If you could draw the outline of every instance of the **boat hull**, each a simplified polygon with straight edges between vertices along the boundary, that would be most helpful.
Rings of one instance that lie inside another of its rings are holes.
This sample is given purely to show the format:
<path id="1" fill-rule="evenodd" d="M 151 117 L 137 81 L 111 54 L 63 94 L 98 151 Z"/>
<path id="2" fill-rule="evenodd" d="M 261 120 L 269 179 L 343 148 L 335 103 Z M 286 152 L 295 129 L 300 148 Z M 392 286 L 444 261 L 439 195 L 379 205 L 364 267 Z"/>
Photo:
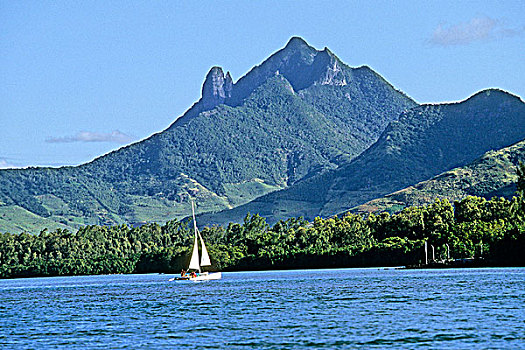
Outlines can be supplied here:
<path id="1" fill-rule="evenodd" d="M 220 272 L 216 272 L 212 273 L 204 272 L 195 277 L 187 276 L 183 276 L 171 278 L 169 281 L 189 281 L 196 282 L 210 280 L 218 280 L 222 278 L 222 273 Z"/>

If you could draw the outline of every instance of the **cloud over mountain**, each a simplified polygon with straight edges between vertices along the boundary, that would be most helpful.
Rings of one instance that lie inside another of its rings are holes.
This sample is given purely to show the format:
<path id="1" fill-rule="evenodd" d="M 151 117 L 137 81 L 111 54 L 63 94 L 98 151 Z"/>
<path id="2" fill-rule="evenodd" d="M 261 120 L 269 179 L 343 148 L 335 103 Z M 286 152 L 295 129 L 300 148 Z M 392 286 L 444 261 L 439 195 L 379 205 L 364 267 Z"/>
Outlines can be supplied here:
<path id="1" fill-rule="evenodd" d="M 82 131 L 72 136 L 54 137 L 50 137 L 46 139 L 46 142 L 51 143 L 61 143 L 84 142 L 110 142 L 114 143 L 125 144 L 130 142 L 135 139 L 133 137 L 118 130 L 115 130 L 109 133 L 102 133 L 86 131 Z"/>

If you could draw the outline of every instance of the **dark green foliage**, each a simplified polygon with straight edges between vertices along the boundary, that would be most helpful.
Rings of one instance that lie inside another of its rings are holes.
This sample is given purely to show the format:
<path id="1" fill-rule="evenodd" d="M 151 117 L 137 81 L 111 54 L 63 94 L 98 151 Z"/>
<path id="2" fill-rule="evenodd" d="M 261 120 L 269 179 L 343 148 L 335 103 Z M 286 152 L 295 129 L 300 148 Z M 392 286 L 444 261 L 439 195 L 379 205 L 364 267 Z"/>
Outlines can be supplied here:
<path id="1" fill-rule="evenodd" d="M 184 259 L 191 240 L 191 234 L 186 224 L 178 221 L 171 221 L 162 226 L 155 224 L 150 224 L 137 228 L 130 228 L 124 225 L 110 227 L 102 226 L 86 226 L 81 228 L 75 233 L 61 229 L 51 232 L 44 230 L 39 235 L 32 235 L 25 233 L 17 235 L 6 233 L 0 235 L 0 276 L 8 277 L 97 274 L 143 272 L 174 271 L 178 269 Z"/>
<path id="2" fill-rule="evenodd" d="M 524 163 L 520 161 L 518 166 L 517 169 L 518 180 L 517 185 L 517 189 L 518 193 L 523 194 L 525 194 L 525 163 Z"/>
<path id="3" fill-rule="evenodd" d="M 467 197 L 453 206 L 446 200 L 439 200 L 428 206 L 407 208 L 394 215 L 384 213 L 377 215 L 371 214 L 365 217 L 353 214 L 325 219 L 317 218 L 311 223 L 299 218 L 283 219 L 270 227 L 261 216 L 248 214 L 242 224 L 231 223 L 225 228 L 217 226 L 203 228 L 202 234 L 208 245 L 214 269 L 222 270 L 303 268 L 407 265 L 420 263 L 424 260 L 423 247 L 425 241 L 435 248 L 435 259 L 481 257 L 490 266 L 511 265 L 524 266 L 523 251 L 525 247 L 525 200 L 520 194 L 511 200 L 500 198 L 487 199 L 476 197 Z M 0 233 L 0 277 L 21 277 L 63 275 L 161 272 L 176 273 L 187 266 L 192 234 L 186 223 L 174 220 L 163 225 L 149 224 L 135 229 L 124 225 L 110 227 L 100 226 L 86 226 L 73 233 L 67 230 L 43 231 L 38 235 Z"/>
<path id="4" fill-rule="evenodd" d="M 505 147 L 525 139 L 525 105 L 519 98 L 498 90 L 488 90 L 479 93 L 463 102 L 449 105 L 425 105 L 410 110 L 400 116 L 399 121 L 391 124 L 375 144 L 347 166 L 343 166 L 335 171 L 336 178 L 332 182 L 322 213 L 336 212 L 355 206 L 373 198 L 377 198 L 379 193 L 383 194 L 390 193 L 429 178 L 459 165 L 468 164 L 488 151 Z M 344 195 L 352 192 L 352 196 Z"/>
<path id="5" fill-rule="evenodd" d="M 498 150 L 490 151 L 466 166 L 455 168 L 431 179 L 406 188 L 368 202 L 353 209 L 353 211 L 362 213 L 387 211 L 396 213 L 405 207 L 426 205 L 440 198 L 446 198 L 453 202 L 459 202 L 468 196 L 481 197 L 474 200 L 482 202 L 483 198 L 488 199 L 499 197 L 510 199 L 514 196 L 519 185 L 520 170 L 519 165 L 521 159 L 525 159 L 525 141 L 521 141 L 513 145 Z M 503 201 L 494 202 L 489 200 L 488 205 L 502 206 Z"/>
<path id="6" fill-rule="evenodd" d="M 402 113 L 397 121 L 391 123 L 373 145 L 353 160 L 341 164 L 337 169 L 324 172 L 302 180 L 290 187 L 258 198 L 254 201 L 228 211 L 219 212 L 215 215 L 204 215 L 200 222 L 221 223 L 221 217 L 230 221 L 238 221 L 248 212 L 257 212 L 271 223 L 283 218 L 294 216 L 303 216 L 310 220 L 317 216 L 328 216 L 345 211 L 372 200 L 413 185 L 456 167 L 467 165 L 492 150 L 499 150 L 522 141 L 525 137 L 525 103 L 515 96 L 499 90 L 485 90 L 462 102 L 451 104 L 418 106 Z M 487 173 L 486 181 L 476 182 L 476 177 L 464 176 L 461 180 L 465 182 L 461 187 L 474 192 L 465 194 L 487 195 L 500 188 L 502 178 L 490 178 L 492 167 L 499 168 L 505 181 L 505 174 L 514 171 L 507 166 L 518 163 L 514 158 L 524 154 L 525 143 L 518 149 L 507 150 L 500 161 L 495 157 L 491 160 L 483 159 L 477 168 L 482 174 Z M 502 162 L 508 165 L 502 167 Z"/>
<path id="7" fill-rule="evenodd" d="M 200 204 L 199 211 L 215 211 L 245 203 L 271 191 L 287 187 L 326 169 L 332 169 L 359 154 L 374 142 L 390 121 L 396 119 L 400 112 L 416 105 L 410 98 L 392 88 L 384 79 L 366 67 L 354 69 L 346 66 L 327 50 L 317 51 L 299 39 L 295 40 L 234 84 L 231 99 L 219 98 L 208 91 L 213 82 L 207 80 L 202 99 L 168 129 L 140 142 L 120 149 L 82 166 L 56 169 L 32 169 L 0 170 L 0 206 L 18 206 L 50 221 L 61 222 L 68 227 L 76 228 L 83 224 L 111 225 L 124 223 L 133 224 L 148 221 L 165 221 L 170 217 L 183 218 L 189 214 L 189 198 L 197 198 Z M 42 229 L 23 222 L 17 222 L 18 226 L 30 229 Z M 338 73 L 331 74 L 334 64 L 338 64 Z M 212 73 L 220 74 L 217 67 Z"/>

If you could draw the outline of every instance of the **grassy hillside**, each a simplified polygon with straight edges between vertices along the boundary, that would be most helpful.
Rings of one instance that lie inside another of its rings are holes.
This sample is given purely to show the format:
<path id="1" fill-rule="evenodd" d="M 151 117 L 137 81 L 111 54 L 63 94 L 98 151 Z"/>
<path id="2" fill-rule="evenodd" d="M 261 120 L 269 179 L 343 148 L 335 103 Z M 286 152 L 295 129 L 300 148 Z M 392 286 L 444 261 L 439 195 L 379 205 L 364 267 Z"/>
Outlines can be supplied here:
<path id="1" fill-rule="evenodd" d="M 279 51 L 234 84 L 229 76 L 216 66 L 211 70 L 203 86 L 202 98 L 169 128 L 145 140 L 123 148 L 78 167 L 16 169 L 0 170 L 0 211 L 11 214 L 0 219 L 0 232 L 9 230 L 37 232 L 46 227 L 76 227 L 86 224 L 108 224 L 160 222 L 189 215 L 189 198 L 197 199 L 199 213 L 238 206 L 270 192 L 288 187 L 327 169 L 333 169 L 358 155 L 375 141 L 391 120 L 416 104 L 367 67 L 351 68 L 345 65 L 328 50 L 317 51 L 298 38 L 293 38 L 285 48 Z M 15 215 L 21 209 L 25 214 Z"/>
<path id="2" fill-rule="evenodd" d="M 430 178 L 450 169 L 468 164 L 488 151 L 500 149 L 525 139 L 525 104 L 519 98 L 499 90 L 485 90 L 460 103 L 419 106 L 402 113 L 398 121 L 392 122 L 375 144 L 353 160 L 341 165 L 337 168 L 304 180 L 287 189 L 269 194 L 237 208 L 215 214 L 203 215 L 199 221 L 203 223 L 221 223 L 241 220 L 247 212 L 257 213 L 267 218 L 270 223 L 289 217 L 302 216 L 310 220 L 319 215 L 328 216 L 341 212 Z"/>
<path id="3" fill-rule="evenodd" d="M 525 161 L 525 140 L 514 145 L 498 150 L 488 152 L 478 159 L 466 166 L 452 169 L 433 178 L 380 198 L 368 202 L 355 208 L 355 212 L 380 212 L 385 211 L 396 212 L 406 207 L 426 205 L 432 203 L 437 199 L 447 199 L 451 202 L 458 201 L 468 196 L 486 197 L 499 196 L 510 198 L 515 194 L 517 178 L 516 167 L 519 161 Z"/>

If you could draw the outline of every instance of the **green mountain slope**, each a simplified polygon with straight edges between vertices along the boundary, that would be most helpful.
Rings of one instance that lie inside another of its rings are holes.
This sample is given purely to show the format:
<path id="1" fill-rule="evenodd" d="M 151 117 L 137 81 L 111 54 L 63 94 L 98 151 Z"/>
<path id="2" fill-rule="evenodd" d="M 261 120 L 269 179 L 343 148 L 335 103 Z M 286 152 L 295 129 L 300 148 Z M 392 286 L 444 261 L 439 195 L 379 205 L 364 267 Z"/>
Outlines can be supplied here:
<path id="1" fill-rule="evenodd" d="M 197 199 L 199 212 L 235 207 L 267 193 L 287 187 L 327 169 L 333 169 L 355 157 L 377 140 L 390 121 L 396 119 L 399 113 L 416 105 L 410 98 L 396 90 L 368 67 L 352 68 L 345 65 L 327 49 L 319 51 L 309 46 L 300 38 L 292 38 L 285 48 L 277 52 L 236 82 L 218 66 L 210 70 L 203 85 L 202 98 L 166 130 L 78 167 L 16 169 L 0 170 L 0 214 L 0 230 L 26 230 L 37 232 L 47 226 L 74 228 L 84 224 L 140 223 L 146 221 L 164 221 L 189 215 L 189 198 Z"/>
<path id="2" fill-rule="evenodd" d="M 468 164 L 488 151 L 505 147 L 525 139 L 525 103 L 518 98 L 500 90 L 485 90 L 462 102 L 449 104 L 419 106 L 402 113 L 398 121 L 392 122 L 376 143 L 352 161 L 341 164 L 338 168 L 301 181 L 287 189 L 263 196 L 245 205 L 215 214 L 203 214 L 198 222 L 209 224 L 241 220 L 247 212 L 258 213 L 272 222 L 288 217 L 299 216 L 312 219 L 316 216 L 330 216 L 430 178 L 452 168 Z"/>
<path id="3" fill-rule="evenodd" d="M 482 157 L 463 167 L 459 167 L 443 173 L 431 179 L 390 194 L 381 198 L 375 199 L 357 207 L 353 211 L 360 212 L 378 212 L 383 211 L 396 212 L 408 206 L 420 206 L 432 203 L 437 199 L 447 199 L 451 202 L 458 201 L 467 196 L 487 197 L 500 196 L 510 198 L 516 193 L 516 184 L 518 177 L 516 172 L 518 161 L 525 161 L 525 140 L 508 147 L 487 152 Z"/>

